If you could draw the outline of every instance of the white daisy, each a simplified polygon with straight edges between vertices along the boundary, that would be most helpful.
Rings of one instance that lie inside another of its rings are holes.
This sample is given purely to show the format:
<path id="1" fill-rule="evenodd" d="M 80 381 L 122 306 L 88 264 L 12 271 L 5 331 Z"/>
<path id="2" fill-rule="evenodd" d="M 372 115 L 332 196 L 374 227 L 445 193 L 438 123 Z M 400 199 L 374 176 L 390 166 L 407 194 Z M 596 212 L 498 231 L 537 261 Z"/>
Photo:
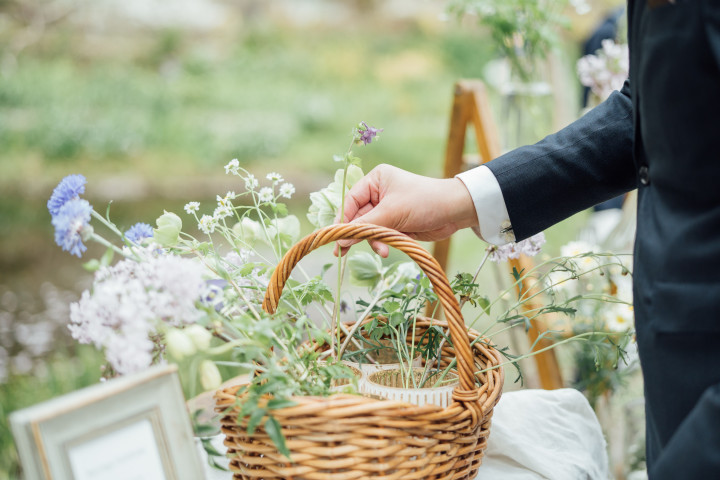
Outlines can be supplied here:
<path id="1" fill-rule="evenodd" d="M 217 225 L 217 220 L 213 216 L 207 215 L 203 215 L 199 221 L 198 228 L 204 233 L 209 235 L 209 234 L 213 233 Z"/>
<path id="2" fill-rule="evenodd" d="M 248 174 L 247 178 L 245 178 L 245 185 L 246 189 L 250 190 L 254 190 L 259 184 L 258 180 L 257 180 L 253 174 Z"/>
<path id="3" fill-rule="evenodd" d="M 278 173 L 274 172 L 270 172 L 272 173 L 267 174 L 266 178 L 275 184 L 282 181 L 283 180 L 282 176 Z"/>
<path id="4" fill-rule="evenodd" d="M 272 188 L 268 187 L 264 187 L 260 189 L 258 197 L 260 202 L 264 203 L 267 202 L 272 202 L 274 199 L 274 193 Z"/>
<path id="5" fill-rule="evenodd" d="M 236 158 L 232 160 L 225 166 L 225 171 L 227 175 L 231 173 L 237 176 L 239 167 L 239 162 L 237 158 Z"/>
<path id="6" fill-rule="evenodd" d="M 232 208 L 228 205 L 220 205 L 214 210 L 213 217 L 217 220 L 231 216 L 232 216 L 233 212 Z"/>
<path id="7" fill-rule="evenodd" d="M 290 183 L 285 183 L 279 187 L 279 192 L 280 196 L 284 197 L 289 199 L 295 192 L 295 187 Z"/>
<path id="8" fill-rule="evenodd" d="M 184 208 L 187 213 L 191 214 L 198 211 L 200 206 L 200 202 L 190 202 L 186 204 Z"/>

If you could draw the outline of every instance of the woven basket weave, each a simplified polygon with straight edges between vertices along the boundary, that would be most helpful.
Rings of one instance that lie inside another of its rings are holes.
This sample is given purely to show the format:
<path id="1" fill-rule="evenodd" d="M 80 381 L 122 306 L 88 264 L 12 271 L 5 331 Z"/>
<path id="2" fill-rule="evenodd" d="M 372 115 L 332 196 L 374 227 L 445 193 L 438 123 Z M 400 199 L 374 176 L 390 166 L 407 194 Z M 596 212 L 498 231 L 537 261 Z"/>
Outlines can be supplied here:
<path id="1" fill-rule="evenodd" d="M 446 343 L 442 350 L 439 365 L 446 366 L 456 359 L 459 384 L 453 392 L 451 404 L 445 408 L 430 404 L 420 407 L 404 402 L 341 394 L 324 397 L 294 396 L 295 406 L 272 411 L 280 424 L 291 456 L 290 460 L 280 454 L 267 433 L 259 426 L 252 435 L 247 433 L 247 418 L 238 420 L 237 386 L 216 392 L 216 410 L 222 415 L 221 422 L 234 479 L 354 480 L 358 479 L 403 480 L 436 479 L 474 479 L 481 463 L 490 429 L 493 408 L 500 398 L 503 382 L 502 367 L 476 374 L 474 372 L 498 366 L 501 361 L 500 353 L 484 339 L 477 340 L 479 335 L 465 326 L 458 303 L 441 268 L 433 257 L 407 236 L 386 228 L 364 224 L 343 224 L 326 227 L 304 238 L 287 253 L 274 272 L 262 308 L 271 313 L 275 311 L 284 285 L 295 265 L 309 252 L 321 246 L 340 239 L 377 240 L 404 252 L 419 265 L 429 278 L 444 309 L 446 322 L 420 317 L 416 323 L 416 340 L 429 327 L 435 325 L 450 330 L 452 345 Z"/>

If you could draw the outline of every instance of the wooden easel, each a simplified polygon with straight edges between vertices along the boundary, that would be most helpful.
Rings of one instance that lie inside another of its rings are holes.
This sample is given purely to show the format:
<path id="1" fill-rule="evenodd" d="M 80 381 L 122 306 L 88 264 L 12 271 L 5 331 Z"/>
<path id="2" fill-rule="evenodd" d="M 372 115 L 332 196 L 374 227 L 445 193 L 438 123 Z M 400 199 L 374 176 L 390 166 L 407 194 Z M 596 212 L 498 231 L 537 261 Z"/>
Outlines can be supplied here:
<path id="1" fill-rule="evenodd" d="M 465 141 L 468 124 L 473 124 L 480 159 L 475 162 L 477 165 L 485 163 L 500 155 L 501 151 L 499 138 L 496 126 L 493 120 L 484 83 L 478 80 L 461 80 L 455 84 L 453 104 L 443 174 L 445 178 L 451 178 L 464 170 L 464 153 Z M 545 389 L 556 389 L 564 387 L 557 359 L 553 350 L 548 351 L 534 355 L 541 387 Z M 450 238 L 434 244 L 433 254 L 444 270 L 447 266 L 450 242 Z M 527 334 L 530 344 L 534 343 L 547 328 L 544 321 L 536 318 Z M 514 267 L 519 271 L 533 269 L 533 260 L 525 255 L 520 258 L 509 262 L 511 271 Z M 540 350 L 552 344 L 551 340 L 543 338 L 538 341 L 533 350 Z M 530 310 L 538 306 L 526 304 L 523 309 Z"/>

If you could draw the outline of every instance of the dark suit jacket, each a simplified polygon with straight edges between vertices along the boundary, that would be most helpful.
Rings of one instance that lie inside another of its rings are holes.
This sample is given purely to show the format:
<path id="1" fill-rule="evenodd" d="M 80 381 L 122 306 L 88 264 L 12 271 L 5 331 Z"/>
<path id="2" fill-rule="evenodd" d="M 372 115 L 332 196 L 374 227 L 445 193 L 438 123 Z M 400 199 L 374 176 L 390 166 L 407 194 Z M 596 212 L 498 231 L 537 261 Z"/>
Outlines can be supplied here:
<path id="1" fill-rule="evenodd" d="M 657 0 L 629 0 L 630 81 L 605 102 L 568 127 L 536 144 L 513 151 L 487 164 L 500 183 L 517 240 L 523 239 L 585 208 L 638 187 L 638 213 L 634 263 L 634 297 L 638 346 L 645 380 L 648 460 L 650 479 L 720 479 L 720 0 L 678 0 L 673 4 Z"/>

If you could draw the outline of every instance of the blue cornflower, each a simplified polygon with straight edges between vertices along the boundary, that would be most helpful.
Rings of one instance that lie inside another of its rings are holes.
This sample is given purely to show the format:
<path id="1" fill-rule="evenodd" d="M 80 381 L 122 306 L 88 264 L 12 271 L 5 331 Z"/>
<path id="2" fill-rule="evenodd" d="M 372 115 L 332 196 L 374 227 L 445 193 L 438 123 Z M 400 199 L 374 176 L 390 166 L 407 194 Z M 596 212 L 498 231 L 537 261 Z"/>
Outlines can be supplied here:
<path id="1" fill-rule="evenodd" d="M 378 135 L 378 133 L 384 130 L 368 126 L 366 122 L 361 122 L 362 126 L 358 128 L 358 134 L 360 135 L 359 140 L 363 142 L 364 145 L 371 143 L 374 138 Z"/>
<path id="2" fill-rule="evenodd" d="M 138 222 L 125 232 L 125 236 L 128 241 L 138 244 L 144 239 L 153 237 L 153 228 L 149 224 Z"/>
<path id="3" fill-rule="evenodd" d="M 67 251 L 79 257 L 88 249 L 82 242 L 82 232 L 87 226 L 91 218 L 92 206 L 84 199 L 75 198 L 66 202 L 52 218 L 52 224 L 55 229 L 55 241 L 63 250 Z"/>
<path id="4" fill-rule="evenodd" d="M 86 178 L 82 175 L 78 174 L 69 175 L 62 179 L 60 183 L 55 188 L 50 198 L 47 203 L 48 210 L 53 217 L 57 215 L 62 207 L 69 201 L 73 199 L 79 198 L 79 195 L 84 193 L 85 191 Z"/>

